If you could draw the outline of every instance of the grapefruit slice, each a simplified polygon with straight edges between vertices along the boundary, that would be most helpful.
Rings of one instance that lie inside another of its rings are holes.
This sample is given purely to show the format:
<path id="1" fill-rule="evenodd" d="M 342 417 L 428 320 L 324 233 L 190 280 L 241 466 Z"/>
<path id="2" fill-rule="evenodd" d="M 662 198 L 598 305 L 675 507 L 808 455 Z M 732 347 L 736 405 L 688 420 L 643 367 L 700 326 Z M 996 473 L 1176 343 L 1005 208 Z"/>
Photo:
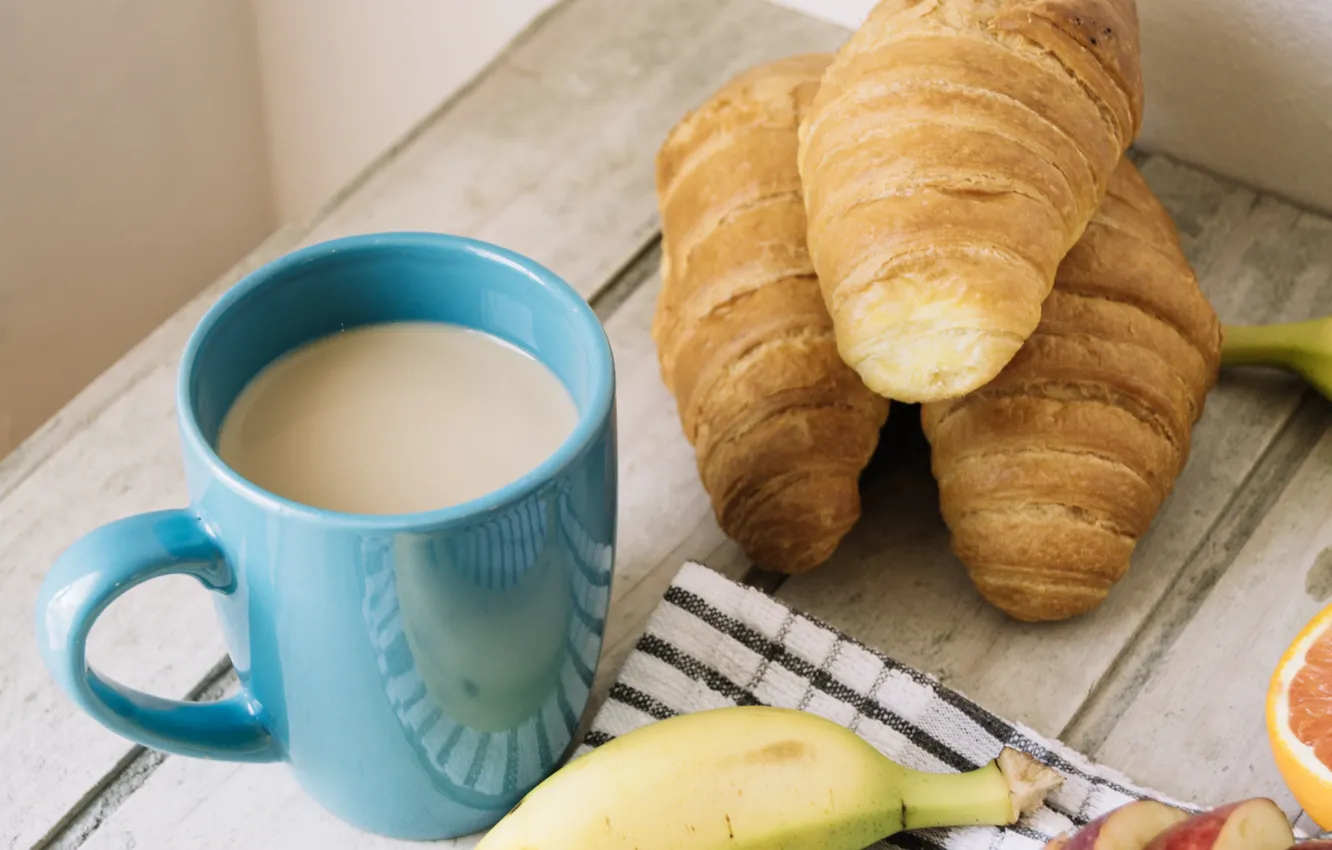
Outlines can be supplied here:
<path id="1" fill-rule="evenodd" d="M 1272 679 L 1267 702 L 1267 727 L 1275 759 L 1285 781 L 1306 813 L 1323 829 L 1332 829 L 1332 609 L 1331 605 L 1315 617 L 1296 638 L 1284 655 Z"/>

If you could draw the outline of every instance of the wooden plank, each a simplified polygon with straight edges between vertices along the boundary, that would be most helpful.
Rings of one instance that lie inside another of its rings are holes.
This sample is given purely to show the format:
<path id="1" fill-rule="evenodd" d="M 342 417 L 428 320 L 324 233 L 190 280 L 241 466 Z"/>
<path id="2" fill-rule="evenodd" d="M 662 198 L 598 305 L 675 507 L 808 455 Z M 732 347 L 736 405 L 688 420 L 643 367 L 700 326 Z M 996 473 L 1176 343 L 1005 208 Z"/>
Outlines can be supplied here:
<path id="1" fill-rule="evenodd" d="M 1251 796 L 1269 796 L 1281 802 L 1294 817 L 1299 810 L 1283 784 L 1271 757 L 1265 726 L 1265 699 L 1269 680 L 1280 657 L 1301 627 L 1332 600 L 1332 517 L 1326 507 L 1332 503 L 1332 428 L 1328 428 L 1298 471 L 1281 490 L 1279 499 L 1216 583 L 1130 703 L 1119 706 L 1119 719 L 1095 755 L 1114 762 L 1145 782 L 1211 805 Z M 1332 427 L 1332 405 L 1319 404 L 1323 425 Z"/>
<path id="2" fill-rule="evenodd" d="M 740 577 L 747 565 L 711 519 L 710 505 L 696 477 L 692 451 L 679 431 L 673 400 L 661 384 L 648 329 L 659 283 L 654 274 L 606 323 L 615 356 L 618 386 L 621 511 L 613 602 L 596 693 L 604 694 L 617 668 L 680 565 L 687 559 L 705 560 L 732 577 Z M 338 848 L 342 850 L 416 846 L 382 840 L 342 825 L 299 792 L 286 767 L 224 764 L 171 757 L 92 836 L 86 848 L 156 847 L 174 843 L 202 850 L 264 846 Z M 471 841 L 444 846 L 471 847 Z"/>
<path id="3" fill-rule="evenodd" d="M 1271 376 L 1227 377 L 1208 400 L 1206 415 L 1197 428 L 1191 461 L 1149 534 L 1141 542 L 1131 570 L 1098 612 L 1060 624 L 1026 625 L 1005 618 L 982 601 L 947 548 L 947 534 L 938 516 L 925 446 L 915 423 L 900 421 L 918 415 L 914 408 L 897 407 L 889 424 L 911 436 L 900 444 L 883 446 L 887 467 L 867 483 L 865 517 L 828 566 L 785 583 L 777 594 L 787 602 L 823 618 L 905 662 L 931 672 L 999 713 L 1025 722 L 1044 734 L 1059 735 L 1113 662 L 1134 637 L 1294 411 L 1303 388 L 1297 381 Z M 1332 288 L 1325 250 L 1332 247 L 1332 224 L 1310 224 L 1299 211 L 1159 157 L 1148 157 L 1143 170 L 1174 215 L 1207 294 L 1225 320 L 1267 321 L 1305 316 L 1332 308 Z"/>
<path id="4" fill-rule="evenodd" d="M 395 841 L 363 833 L 325 814 L 299 789 L 289 770 L 283 765 L 249 765 L 171 758 L 153 775 L 149 786 L 133 797 L 82 846 L 88 850 L 132 850 L 136 848 L 177 847 L 247 850 L 262 847 L 279 847 L 285 850 L 326 850 L 330 848 L 356 848 L 362 850 L 432 847 L 468 850 L 476 845 L 477 837 L 428 844 Z M 145 799 L 157 808 L 144 809 Z M 195 796 L 206 788 L 206 799 Z M 160 791 L 149 796 L 148 788 Z M 159 793 L 172 788 L 176 793 Z"/>
<path id="5" fill-rule="evenodd" d="M 589 296 L 637 253 L 656 225 L 651 162 L 668 126 L 740 68 L 771 57 L 834 46 L 844 33 L 757 0 L 642 0 L 628 16 L 617 0 L 576 0 L 543 19 L 538 28 L 311 228 L 284 232 L 253 258 L 261 262 L 300 244 L 365 230 L 432 229 L 490 238 L 545 262 Z M 135 511 L 179 503 L 184 499 L 170 408 L 174 365 L 185 338 L 203 311 L 239 274 L 233 274 L 198 297 L 80 396 L 0 467 L 0 633 L 8 650 L 0 663 L 0 764 L 42 765 L 40 770 L 3 772 L 0 781 L 0 845 L 28 845 L 40 839 L 131 751 L 126 743 L 85 718 L 57 693 L 40 665 L 31 634 L 31 601 L 47 565 L 78 535 L 109 519 Z M 113 607 L 94 634 L 93 660 L 134 685 L 163 694 L 183 694 L 218 661 L 220 645 L 207 597 L 166 580 L 137 589 Z M 645 545 L 643 557 L 656 563 L 680 544 L 682 537 Z M 623 425 L 647 432 L 674 421 L 654 414 Z M 691 528 L 705 523 L 696 511 Z"/>

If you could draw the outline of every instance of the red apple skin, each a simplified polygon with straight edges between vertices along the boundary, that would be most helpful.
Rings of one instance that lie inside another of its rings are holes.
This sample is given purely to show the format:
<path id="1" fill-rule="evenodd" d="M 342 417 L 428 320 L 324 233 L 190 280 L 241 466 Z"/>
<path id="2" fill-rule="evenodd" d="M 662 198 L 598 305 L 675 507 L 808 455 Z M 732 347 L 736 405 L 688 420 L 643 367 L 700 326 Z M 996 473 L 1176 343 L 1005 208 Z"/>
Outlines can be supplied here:
<path id="1" fill-rule="evenodd" d="M 1242 803 L 1234 803 L 1195 815 L 1157 836 L 1148 846 L 1147 850 L 1211 850 L 1228 818 Z"/>
<path id="2" fill-rule="evenodd" d="M 1128 803 L 1090 822 L 1071 835 L 1058 837 L 1047 844 L 1045 850 L 1141 850 L 1157 835 L 1188 818 L 1185 812 L 1154 801 L 1141 800 Z"/>
<path id="3" fill-rule="evenodd" d="M 1230 804 L 1193 816 L 1160 834 L 1147 846 L 1146 850 L 1289 850 L 1294 844 L 1294 837 L 1284 812 L 1272 801 L 1263 797 Z"/>

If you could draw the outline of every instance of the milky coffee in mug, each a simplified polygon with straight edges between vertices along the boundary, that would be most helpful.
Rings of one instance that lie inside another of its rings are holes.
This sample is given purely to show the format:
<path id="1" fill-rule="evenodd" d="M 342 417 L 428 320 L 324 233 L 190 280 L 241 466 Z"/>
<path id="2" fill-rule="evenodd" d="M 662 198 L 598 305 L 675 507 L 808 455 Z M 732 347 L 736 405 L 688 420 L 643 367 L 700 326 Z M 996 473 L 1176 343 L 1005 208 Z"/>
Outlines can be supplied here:
<path id="1" fill-rule="evenodd" d="M 414 513 L 459 504 L 509 484 L 545 460 L 567 439 L 578 419 L 572 398 L 551 370 L 527 353 L 487 333 L 446 323 L 397 322 L 350 329 L 311 342 L 271 363 L 244 388 L 223 421 L 218 442 L 218 455 L 247 480 L 283 497 L 318 508 L 358 514 Z"/>

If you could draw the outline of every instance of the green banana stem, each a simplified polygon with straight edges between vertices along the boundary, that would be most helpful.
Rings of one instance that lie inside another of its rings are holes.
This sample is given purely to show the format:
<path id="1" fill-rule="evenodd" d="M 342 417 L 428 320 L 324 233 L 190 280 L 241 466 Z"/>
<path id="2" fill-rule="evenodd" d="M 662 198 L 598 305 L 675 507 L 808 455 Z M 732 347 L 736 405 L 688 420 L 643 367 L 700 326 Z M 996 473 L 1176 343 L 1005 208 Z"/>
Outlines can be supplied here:
<path id="1" fill-rule="evenodd" d="M 1225 326 L 1223 330 L 1222 365 L 1257 365 L 1279 367 L 1298 374 L 1325 397 L 1332 399 L 1332 316 L 1298 322 L 1264 326 Z"/>
<path id="2" fill-rule="evenodd" d="M 944 826 L 1005 825 L 1013 823 L 1016 819 L 1009 783 L 994 761 L 981 768 L 962 774 L 911 773 L 902 786 L 903 829 L 910 830 Z"/>
<path id="3" fill-rule="evenodd" d="M 1221 359 L 1222 365 L 1266 365 L 1297 369 L 1301 359 L 1317 348 L 1321 340 L 1320 332 L 1327 324 L 1322 319 L 1301 322 L 1258 326 L 1224 326 Z"/>

